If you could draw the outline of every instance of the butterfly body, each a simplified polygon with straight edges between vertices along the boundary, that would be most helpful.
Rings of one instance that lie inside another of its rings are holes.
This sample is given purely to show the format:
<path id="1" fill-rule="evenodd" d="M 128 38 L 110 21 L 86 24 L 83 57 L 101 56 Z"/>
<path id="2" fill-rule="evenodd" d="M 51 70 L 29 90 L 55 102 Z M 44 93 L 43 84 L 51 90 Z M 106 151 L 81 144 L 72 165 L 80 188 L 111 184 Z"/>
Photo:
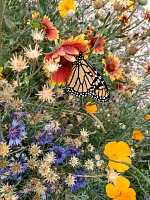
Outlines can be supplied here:
<path id="1" fill-rule="evenodd" d="M 100 75 L 88 61 L 84 60 L 84 58 L 82 53 L 81 51 L 77 57 L 76 56 L 76 60 L 73 64 L 71 73 L 67 82 L 67 91 L 73 95 L 76 96 L 81 97 L 85 97 L 90 96 L 98 101 L 103 102 L 105 102 L 109 100 L 110 96 L 107 86 L 101 75 Z"/>

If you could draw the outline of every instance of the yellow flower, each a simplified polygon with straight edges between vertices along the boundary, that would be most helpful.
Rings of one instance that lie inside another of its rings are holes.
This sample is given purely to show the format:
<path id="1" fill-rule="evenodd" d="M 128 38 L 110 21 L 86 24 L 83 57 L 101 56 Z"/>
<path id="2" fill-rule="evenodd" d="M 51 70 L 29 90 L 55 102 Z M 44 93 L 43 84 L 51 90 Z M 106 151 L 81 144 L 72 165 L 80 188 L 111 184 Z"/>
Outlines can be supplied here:
<path id="1" fill-rule="evenodd" d="M 0 76 L 2 76 L 3 67 L 0 67 Z"/>
<path id="2" fill-rule="evenodd" d="M 92 105 L 91 106 L 91 102 L 87 102 L 85 108 L 86 110 L 92 113 L 96 113 L 97 111 L 97 105 L 96 104 Z"/>
<path id="3" fill-rule="evenodd" d="M 116 162 L 120 162 L 122 161 L 127 162 L 131 164 L 131 160 L 128 156 L 132 155 L 131 154 L 131 151 L 129 147 L 125 142 L 121 141 L 118 142 L 115 141 L 107 143 L 105 147 L 104 154 L 107 155 L 110 160 L 108 163 L 108 165 L 110 168 L 114 168 L 115 169 L 119 172 L 123 172 L 129 169 L 129 167 L 128 166 L 124 164 L 118 163 Z M 115 162 L 112 161 L 117 161 Z"/>
<path id="4" fill-rule="evenodd" d="M 142 131 L 136 130 L 135 129 L 132 133 L 132 138 L 136 140 L 141 140 L 145 137 L 144 136 L 141 132 Z"/>
<path id="5" fill-rule="evenodd" d="M 149 114 L 145 116 L 144 119 L 145 120 L 150 120 L 150 115 Z"/>
<path id="6" fill-rule="evenodd" d="M 112 185 L 114 184 L 107 184 L 106 187 L 106 192 L 108 196 L 114 200 L 136 200 L 136 194 L 134 190 L 135 189 L 129 188 L 130 184 L 130 181 L 124 177 L 121 176 L 117 178 L 116 183 L 116 184 Z"/>
<path id="7" fill-rule="evenodd" d="M 32 19 L 40 19 L 40 15 L 39 12 L 33 12 L 32 15 Z"/>
<path id="8" fill-rule="evenodd" d="M 76 9 L 76 8 L 75 4 L 73 0 L 64 0 L 60 2 L 58 6 L 58 8 L 60 15 L 62 18 L 66 18 L 69 17 L 73 15 Z"/>

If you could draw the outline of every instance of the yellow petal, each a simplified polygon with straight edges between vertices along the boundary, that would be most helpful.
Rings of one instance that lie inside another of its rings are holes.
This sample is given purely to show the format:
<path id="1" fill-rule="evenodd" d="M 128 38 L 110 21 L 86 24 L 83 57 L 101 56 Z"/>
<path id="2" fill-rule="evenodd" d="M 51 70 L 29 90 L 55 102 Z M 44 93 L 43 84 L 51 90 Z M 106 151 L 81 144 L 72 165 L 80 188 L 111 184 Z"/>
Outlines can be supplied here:
<path id="1" fill-rule="evenodd" d="M 115 186 L 119 188 L 120 188 L 120 187 L 125 189 L 129 187 L 130 185 L 130 181 L 124 177 L 123 176 L 119 176 L 116 181 L 116 182 Z"/>
<path id="2" fill-rule="evenodd" d="M 112 159 L 113 158 L 112 155 L 116 153 L 116 146 L 117 142 L 115 141 L 107 143 L 104 150 L 104 154 L 108 156 L 108 157 Z"/>
<path id="3" fill-rule="evenodd" d="M 123 172 L 129 169 L 129 167 L 127 165 L 114 162 L 110 161 L 109 161 L 108 165 L 110 168 L 114 168 L 115 169 L 119 172 Z M 119 161 L 117 162 L 122 161 L 127 162 L 131 164 L 131 159 L 127 157 L 121 157 L 123 158 L 119 158 L 119 159 L 115 161 Z"/>
<path id="4" fill-rule="evenodd" d="M 144 139 L 144 135 L 140 132 L 142 131 L 136 130 L 135 129 L 132 133 L 132 138 L 136 140 L 140 140 Z"/>
<path id="5" fill-rule="evenodd" d="M 127 143 L 126 143 L 122 141 L 121 141 L 119 142 L 118 142 L 116 146 L 117 152 L 116 153 L 117 155 L 126 156 L 130 156 L 131 155 L 131 151 Z"/>
<path id="6" fill-rule="evenodd" d="M 115 198 L 115 197 L 119 196 L 119 191 L 117 191 L 116 187 L 112 184 L 107 184 L 106 187 L 106 191 L 107 195 L 111 198 Z"/>
<path id="7" fill-rule="evenodd" d="M 0 76 L 2 76 L 2 73 L 1 72 L 3 71 L 3 67 L 0 67 Z"/>

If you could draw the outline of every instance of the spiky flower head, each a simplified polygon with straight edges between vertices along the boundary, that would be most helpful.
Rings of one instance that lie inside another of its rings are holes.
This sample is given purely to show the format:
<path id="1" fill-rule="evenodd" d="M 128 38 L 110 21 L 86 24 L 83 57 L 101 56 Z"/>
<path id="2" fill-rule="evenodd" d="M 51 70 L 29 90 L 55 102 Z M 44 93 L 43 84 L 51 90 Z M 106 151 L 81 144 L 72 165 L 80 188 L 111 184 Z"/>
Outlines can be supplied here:
<path id="1" fill-rule="evenodd" d="M 9 147 L 6 143 L 2 142 L 0 142 L 0 156 L 4 157 L 7 156 L 8 156 L 9 152 Z"/>
<path id="2" fill-rule="evenodd" d="M 115 172 L 116 171 L 112 168 L 107 167 L 106 169 L 107 173 L 106 177 L 108 178 L 108 182 L 113 183 L 115 184 L 118 177 L 119 177 L 119 173 Z"/>
<path id="3" fill-rule="evenodd" d="M 72 156 L 69 161 L 69 164 L 73 167 L 75 167 L 79 165 L 79 159 L 77 157 L 73 156 Z"/>
<path id="4" fill-rule="evenodd" d="M 29 149 L 29 153 L 34 157 L 35 157 L 39 156 L 42 152 L 43 151 L 39 148 L 41 147 L 36 144 L 33 144 Z"/>
<path id="5" fill-rule="evenodd" d="M 36 44 L 34 49 L 32 49 L 31 45 L 29 45 L 29 49 L 25 47 L 24 49 L 25 53 L 25 56 L 30 60 L 34 62 L 38 61 L 39 56 L 42 55 L 42 49 L 38 50 L 39 46 L 40 45 Z"/>
<path id="6" fill-rule="evenodd" d="M 29 63 L 23 58 L 23 57 L 19 55 L 18 57 L 16 52 L 11 59 L 10 57 L 10 61 L 8 61 L 10 65 L 9 67 L 14 71 L 18 71 L 19 72 L 29 67 L 27 64 Z"/>
<path id="7" fill-rule="evenodd" d="M 52 86 L 47 86 L 45 85 L 43 86 L 41 91 L 39 91 L 37 95 L 39 95 L 39 99 L 43 102 L 48 101 L 49 103 L 53 102 L 54 98 L 53 100 L 53 96 L 54 94 L 52 90 L 55 88 Z"/>
<path id="8" fill-rule="evenodd" d="M 75 176 L 74 176 L 70 174 L 70 175 L 67 176 L 65 180 L 65 183 L 69 186 L 73 186 L 75 183 Z"/>
<path id="9" fill-rule="evenodd" d="M 88 170 L 93 170 L 94 166 L 94 164 L 92 160 L 90 159 L 88 159 L 85 163 L 85 168 Z"/>
<path id="10" fill-rule="evenodd" d="M 36 29 L 32 29 L 31 34 L 32 37 L 35 42 L 38 43 L 42 42 L 44 39 L 45 34 L 43 30 L 40 30 L 39 32 L 38 28 L 34 28 Z"/>

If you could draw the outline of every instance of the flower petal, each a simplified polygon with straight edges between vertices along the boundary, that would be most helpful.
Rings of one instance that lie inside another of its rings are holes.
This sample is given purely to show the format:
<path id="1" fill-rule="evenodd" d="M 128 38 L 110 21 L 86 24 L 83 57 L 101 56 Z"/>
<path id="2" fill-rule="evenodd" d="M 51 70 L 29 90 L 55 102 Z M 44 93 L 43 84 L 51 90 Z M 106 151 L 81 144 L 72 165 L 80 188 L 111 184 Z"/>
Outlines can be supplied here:
<path id="1" fill-rule="evenodd" d="M 119 188 L 122 187 L 120 188 L 124 188 L 124 189 L 129 187 L 130 185 L 130 181 L 124 177 L 123 176 L 119 176 L 116 181 L 116 182 L 115 186 Z"/>
<path id="2" fill-rule="evenodd" d="M 109 161 L 108 164 L 109 167 L 112 168 L 116 169 L 118 172 L 123 172 L 129 169 L 129 167 L 127 165 L 118 163 L 117 162 Z M 123 161 L 131 164 L 131 159 L 127 157 L 122 157 L 117 160 L 119 163 L 119 161 Z"/>
<path id="3" fill-rule="evenodd" d="M 131 154 L 131 150 L 128 145 L 128 144 L 122 141 L 121 141 L 117 143 L 116 146 L 117 152 L 115 152 L 119 155 L 124 156 L 130 156 Z"/>
<path id="4" fill-rule="evenodd" d="M 119 196 L 119 194 L 114 185 L 112 184 L 107 184 L 106 187 L 106 191 L 107 195 L 111 198 L 115 198 L 115 197 Z"/>
<path id="5" fill-rule="evenodd" d="M 116 153 L 116 146 L 117 142 L 115 141 L 111 142 L 110 142 L 105 145 L 105 147 L 104 154 L 108 156 L 108 158 L 112 159 L 114 154 Z"/>
<path id="6" fill-rule="evenodd" d="M 65 85 L 67 81 L 69 76 L 72 69 L 71 67 L 67 67 L 63 66 L 61 67 L 60 67 L 56 73 L 52 74 L 51 80 L 53 85 L 57 84 L 57 85 L 61 86 L 60 85 L 66 86 Z"/>

